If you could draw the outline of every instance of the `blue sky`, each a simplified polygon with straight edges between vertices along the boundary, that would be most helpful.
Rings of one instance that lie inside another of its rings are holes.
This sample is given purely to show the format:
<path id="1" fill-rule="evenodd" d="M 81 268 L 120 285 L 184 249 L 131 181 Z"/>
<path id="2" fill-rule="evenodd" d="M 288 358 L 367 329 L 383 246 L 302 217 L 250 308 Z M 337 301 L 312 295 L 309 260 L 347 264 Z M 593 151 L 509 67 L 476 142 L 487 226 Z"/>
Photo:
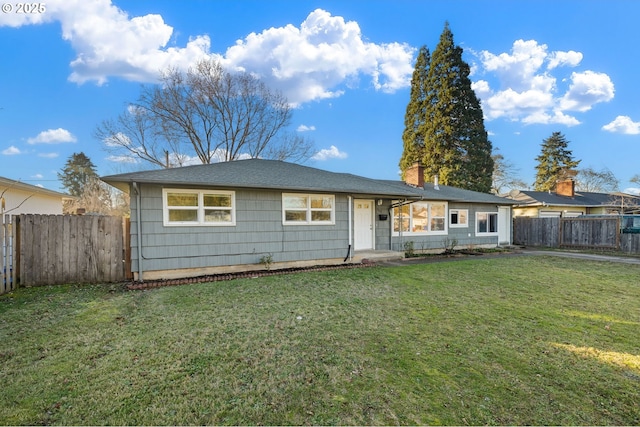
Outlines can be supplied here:
<path id="1" fill-rule="evenodd" d="M 296 107 L 291 128 L 316 142 L 317 153 L 309 166 L 383 179 L 397 179 L 405 111 L 409 98 L 409 85 L 417 49 L 424 44 L 433 52 L 447 20 L 457 44 L 464 48 L 464 59 L 471 65 L 473 86 L 482 102 L 486 127 L 495 148 L 516 167 L 519 177 L 532 185 L 542 141 L 556 131 L 563 132 L 580 166 L 611 170 L 620 181 L 620 190 L 640 191 L 629 179 L 640 171 L 640 87 L 638 83 L 640 26 L 640 2 L 616 0 L 511 1 L 401 0 L 286 1 L 50 0 L 31 13 L 18 13 L 18 2 L 6 2 L 0 15 L 0 175 L 61 191 L 56 175 L 72 153 L 82 151 L 94 161 L 101 176 L 149 166 L 125 163 L 113 157 L 93 135 L 96 125 L 121 113 L 138 97 L 141 84 L 152 83 L 161 69 L 171 66 L 185 69 L 204 56 L 217 59 L 227 66 L 248 70 L 283 92 Z"/>

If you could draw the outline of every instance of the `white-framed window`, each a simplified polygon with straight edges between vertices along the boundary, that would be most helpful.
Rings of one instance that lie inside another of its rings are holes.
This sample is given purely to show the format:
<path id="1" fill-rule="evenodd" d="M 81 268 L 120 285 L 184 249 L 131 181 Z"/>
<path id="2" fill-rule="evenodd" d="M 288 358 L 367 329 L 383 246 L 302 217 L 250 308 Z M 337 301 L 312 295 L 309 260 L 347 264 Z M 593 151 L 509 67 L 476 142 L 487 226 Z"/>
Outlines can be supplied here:
<path id="1" fill-rule="evenodd" d="M 180 189 L 165 189 L 163 191 L 163 222 L 165 226 L 235 226 L 235 192 L 224 190 L 202 190 Z"/>
<path id="2" fill-rule="evenodd" d="M 476 212 L 476 235 L 498 235 L 498 212 Z"/>
<path id="3" fill-rule="evenodd" d="M 303 225 L 307 224 L 322 225 L 331 225 L 335 224 L 335 196 L 324 194 L 310 194 L 282 193 L 283 219 L 283 224 L 288 225 Z"/>
<path id="4" fill-rule="evenodd" d="M 446 215 L 447 209 L 447 202 L 428 202 L 422 201 L 404 205 L 393 208 L 393 234 L 397 235 L 401 232 L 404 234 L 447 234 L 447 229 Z"/>
<path id="5" fill-rule="evenodd" d="M 453 228 L 464 228 L 468 227 L 468 209 L 449 209 L 449 226 Z"/>

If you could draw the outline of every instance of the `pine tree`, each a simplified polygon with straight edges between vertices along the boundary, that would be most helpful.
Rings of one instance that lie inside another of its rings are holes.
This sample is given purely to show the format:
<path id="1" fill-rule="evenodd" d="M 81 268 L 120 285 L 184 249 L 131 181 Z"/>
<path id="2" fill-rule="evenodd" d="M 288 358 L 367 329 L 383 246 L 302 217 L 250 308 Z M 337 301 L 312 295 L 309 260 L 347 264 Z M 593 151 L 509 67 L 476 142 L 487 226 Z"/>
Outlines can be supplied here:
<path id="1" fill-rule="evenodd" d="M 63 187 L 67 190 L 69 194 L 75 197 L 80 197 L 83 193 L 86 186 L 93 180 L 98 178 L 96 167 L 90 159 L 82 152 L 72 154 L 67 161 L 61 173 L 58 173 L 58 177 L 62 183 Z"/>
<path id="2" fill-rule="evenodd" d="M 440 183 L 487 193 L 491 190 L 493 168 L 492 145 L 488 138 L 484 125 L 483 115 L 479 100 L 471 87 L 470 75 L 470 67 L 462 58 L 463 49 L 455 44 L 447 22 L 438 44 L 430 59 L 424 91 L 424 117 L 420 122 L 423 127 L 418 133 L 424 140 L 423 148 L 419 146 L 423 152 L 422 160 L 425 170 L 425 179 L 430 181 L 433 176 L 438 175 Z M 412 155 L 405 140 L 405 152 L 402 157 L 401 164 Z"/>
<path id="3" fill-rule="evenodd" d="M 426 46 L 422 46 L 419 51 L 413 73 L 411 82 L 410 99 L 406 109 L 404 124 L 405 128 L 402 136 L 403 142 L 403 152 L 399 164 L 403 179 L 406 168 L 411 166 L 417 161 L 421 161 L 424 154 L 424 124 L 426 116 L 426 82 L 429 69 L 430 59 L 430 52 Z"/>
<path id="4" fill-rule="evenodd" d="M 573 160 L 572 151 L 568 149 L 568 142 L 563 134 L 559 132 L 554 132 L 551 136 L 543 141 L 542 145 L 541 154 L 535 159 L 538 161 L 536 177 L 534 185 L 534 190 L 539 191 L 551 191 L 555 189 L 557 181 L 564 179 L 568 176 L 568 172 L 575 168 L 580 162 L 580 160 Z"/>
<path id="5" fill-rule="evenodd" d="M 63 210 L 67 212 L 75 213 L 78 208 L 83 208 L 88 213 L 95 213 L 106 214 L 111 213 L 112 205 L 110 192 L 107 187 L 100 179 L 96 171 L 96 167 L 90 159 L 82 152 L 72 154 L 67 161 L 61 173 L 58 173 L 58 177 L 69 194 L 75 197 L 75 200 L 66 202 Z"/>

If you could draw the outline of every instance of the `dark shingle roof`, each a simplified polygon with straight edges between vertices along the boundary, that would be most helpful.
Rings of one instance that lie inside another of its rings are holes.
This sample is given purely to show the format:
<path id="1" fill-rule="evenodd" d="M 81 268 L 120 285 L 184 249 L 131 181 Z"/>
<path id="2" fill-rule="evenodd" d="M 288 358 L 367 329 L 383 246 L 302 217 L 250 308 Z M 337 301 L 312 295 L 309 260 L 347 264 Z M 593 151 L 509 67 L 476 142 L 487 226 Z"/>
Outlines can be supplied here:
<path id="1" fill-rule="evenodd" d="M 300 191 L 320 191 L 342 193 L 351 193 L 386 196 L 417 196 L 410 186 L 403 190 L 380 181 L 345 173 L 336 173 L 301 165 L 275 160 L 248 159 L 228 162 L 128 173 L 103 177 L 102 180 L 123 190 L 131 182 L 173 185 L 217 186 L 221 187 L 270 189 Z"/>
<path id="2" fill-rule="evenodd" d="M 575 192 L 573 197 L 559 195 L 553 192 L 533 191 L 526 191 L 521 191 L 513 192 L 509 197 L 515 201 L 518 206 L 537 206 L 541 205 L 564 206 L 596 207 L 603 206 L 610 206 L 619 204 L 618 198 L 624 193 Z M 633 197 L 635 196 L 624 194 L 625 197 Z"/>
<path id="3" fill-rule="evenodd" d="M 127 192 L 128 184 L 132 182 L 183 186 L 213 186 L 235 188 L 250 188 L 298 191 L 331 192 L 396 198 L 459 201 L 511 205 L 513 201 L 498 196 L 441 185 L 436 191 L 431 184 L 426 184 L 424 189 L 410 186 L 401 181 L 377 180 L 346 173 L 337 173 L 277 160 L 247 159 L 228 162 L 121 174 L 102 177 L 102 180 Z"/>

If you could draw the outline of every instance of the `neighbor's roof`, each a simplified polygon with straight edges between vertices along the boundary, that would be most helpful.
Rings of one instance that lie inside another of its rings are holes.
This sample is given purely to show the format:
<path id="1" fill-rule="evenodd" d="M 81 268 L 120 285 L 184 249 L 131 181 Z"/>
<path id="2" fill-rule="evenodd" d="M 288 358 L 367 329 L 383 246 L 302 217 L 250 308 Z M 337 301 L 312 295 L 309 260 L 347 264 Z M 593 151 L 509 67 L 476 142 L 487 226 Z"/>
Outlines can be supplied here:
<path id="1" fill-rule="evenodd" d="M 431 184 L 426 184 L 424 188 L 417 188 L 400 181 L 377 180 L 346 173 L 338 173 L 276 160 L 246 159 L 236 161 L 121 174 L 102 177 L 102 180 L 127 192 L 131 182 L 165 185 L 188 186 L 212 186 L 236 188 L 268 189 L 294 191 L 330 192 L 409 199 L 443 200 L 502 204 L 509 205 L 514 204 L 511 200 L 493 195 L 445 186 L 441 186 L 436 191 Z"/>
<path id="2" fill-rule="evenodd" d="M 421 198 L 431 200 L 438 200 L 456 202 L 464 202 L 508 205 L 513 205 L 513 200 L 487 193 L 478 192 L 445 185 L 438 185 L 436 190 L 434 183 L 425 183 L 423 189 L 414 188 L 421 196 Z M 407 186 L 403 181 L 385 181 L 389 184 L 399 186 Z"/>
<path id="3" fill-rule="evenodd" d="M 559 195 L 554 192 L 534 191 L 515 191 L 509 194 L 509 198 L 517 203 L 516 207 L 539 206 L 566 206 L 587 207 L 616 206 L 620 204 L 619 197 L 627 197 L 636 199 L 640 199 L 636 196 L 624 193 L 610 193 L 582 192 L 576 191 L 573 197 Z"/>
<path id="4" fill-rule="evenodd" d="M 62 199 L 73 199 L 73 196 L 44 188 L 8 178 L 0 177 L 0 193 L 6 190 L 14 189 L 43 195 L 55 197 L 59 197 Z"/>

